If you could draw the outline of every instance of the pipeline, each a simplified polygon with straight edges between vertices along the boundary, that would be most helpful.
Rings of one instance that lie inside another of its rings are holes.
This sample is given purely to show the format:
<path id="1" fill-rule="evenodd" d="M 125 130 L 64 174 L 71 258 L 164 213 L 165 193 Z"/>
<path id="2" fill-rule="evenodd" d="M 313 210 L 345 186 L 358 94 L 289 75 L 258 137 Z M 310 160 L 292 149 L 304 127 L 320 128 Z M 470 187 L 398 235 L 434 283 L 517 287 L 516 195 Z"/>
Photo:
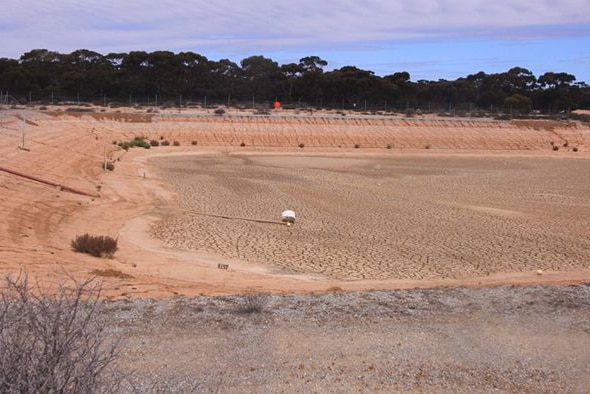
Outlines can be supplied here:
<path id="1" fill-rule="evenodd" d="M 48 180 L 44 179 L 31 175 L 26 174 L 7 168 L 0 166 L 0 171 L 2 171 L 14 175 L 27 179 L 51 186 L 58 187 L 62 190 L 72 193 L 96 198 L 100 197 L 98 194 L 90 193 L 80 190 L 61 184 Z"/>

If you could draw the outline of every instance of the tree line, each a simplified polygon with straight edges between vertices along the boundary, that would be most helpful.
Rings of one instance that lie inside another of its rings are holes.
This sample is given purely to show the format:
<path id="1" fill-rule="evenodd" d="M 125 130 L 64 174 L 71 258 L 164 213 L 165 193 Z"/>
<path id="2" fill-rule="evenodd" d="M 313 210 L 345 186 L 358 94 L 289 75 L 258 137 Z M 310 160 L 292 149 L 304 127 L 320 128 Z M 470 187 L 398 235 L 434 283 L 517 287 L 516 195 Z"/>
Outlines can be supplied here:
<path id="1" fill-rule="evenodd" d="M 211 60 L 202 55 L 191 52 L 174 53 L 169 51 L 114 53 L 105 55 L 82 48 L 66 55 L 45 49 L 36 49 L 25 53 L 18 59 L 0 58 L 0 96 L 2 103 L 15 102 L 23 104 L 29 102 L 54 103 L 68 101 L 129 104 L 178 105 L 269 105 L 277 99 L 285 106 L 308 108 L 335 108 L 363 110 L 472 112 L 477 111 L 522 114 L 533 112 L 550 114 L 590 108 L 590 86 L 583 82 L 576 82 L 576 76 L 563 72 L 546 72 L 538 77 L 524 67 L 514 67 L 505 72 L 488 74 L 482 71 L 453 80 L 411 80 L 409 72 L 402 71 L 383 76 L 352 66 L 326 71 L 328 62 L 317 56 L 307 56 L 294 63 L 280 65 L 271 59 L 259 55 L 245 58 L 238 64 L 227 59 Z"/>

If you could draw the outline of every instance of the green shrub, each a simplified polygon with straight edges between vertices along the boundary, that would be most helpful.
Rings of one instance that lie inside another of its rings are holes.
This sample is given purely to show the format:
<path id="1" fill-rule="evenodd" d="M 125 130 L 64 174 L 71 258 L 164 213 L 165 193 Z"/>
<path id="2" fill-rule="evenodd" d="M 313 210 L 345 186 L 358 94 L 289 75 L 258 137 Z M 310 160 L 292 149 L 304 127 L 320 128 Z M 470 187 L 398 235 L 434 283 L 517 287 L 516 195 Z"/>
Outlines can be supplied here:
<path id="1" fill-rule="evenodd" d="M 112 258 L 115 252 L 118 250 L 117 239 L 107 236 L 94 236 L 87 233 L 83 235 L 78 235 L 75 239 L 71 241 L 71 247 L 76 252 L 89 254 L 96 257 Z"/>
<path id="2" fill-rule="evenodd" d="M 130 145 L 138 147 L 141 147 L 146 149 L 150 149 L 151 147 L 150 143 L 147 141 L 142 139 L 138 139 L 138 137 L 137 136 L 134 140 L 130 141 Z"/>

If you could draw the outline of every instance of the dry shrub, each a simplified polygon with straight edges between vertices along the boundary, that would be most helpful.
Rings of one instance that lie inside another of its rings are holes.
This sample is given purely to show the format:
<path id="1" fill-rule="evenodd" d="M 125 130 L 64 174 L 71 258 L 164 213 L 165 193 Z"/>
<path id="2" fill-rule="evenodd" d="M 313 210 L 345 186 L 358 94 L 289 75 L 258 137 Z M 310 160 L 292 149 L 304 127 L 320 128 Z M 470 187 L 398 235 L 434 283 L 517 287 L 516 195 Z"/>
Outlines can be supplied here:
<path id="1" fill-rule="evenodd" d="M 92 279 L 71 286 L 61 285 L 57 291 L 50 293 L 41 289 L 39 285 L 31 286 L 25 273 L 15 279 L 7 277 L 0 295 L 0 393 L 70 393 L 117 392 L 123 380 L 122 375 L 115 369 L 119 345 L 117 341 L 108 337 L 104 320 L 101 313 L 100 285 L 94 283 Z"/>
<path id="2" fill-rule="evenodd" d="M 75 239 L 71 241 L 71 246 L 74 251 L 82 253 L 86 253 L 96 257 L 112 258 L 114 254 L 118 249 L 117 243 L 118 243 L 117 239 L 107 236 L 94 236 L 87 233 L 83 235 L 78 235 Z"/>
<path id="3" fill-rule="evenodd" d="M 133 276 L 114 269 L 105 269 L 103 270 L 95 269 L 90 272 L 91 275 L 103 277 L 110 277 L 115 278 L 126 279 L 133 278 Z"/>
<path id="4" fill-rule="evenodd" d="M 267 294 L 263 293 L 249 293 L 244 295 L 240 304 L 237 308 L 237 313 L 244 314 L 262 313 L 264 307 L 268 300 Z"/>

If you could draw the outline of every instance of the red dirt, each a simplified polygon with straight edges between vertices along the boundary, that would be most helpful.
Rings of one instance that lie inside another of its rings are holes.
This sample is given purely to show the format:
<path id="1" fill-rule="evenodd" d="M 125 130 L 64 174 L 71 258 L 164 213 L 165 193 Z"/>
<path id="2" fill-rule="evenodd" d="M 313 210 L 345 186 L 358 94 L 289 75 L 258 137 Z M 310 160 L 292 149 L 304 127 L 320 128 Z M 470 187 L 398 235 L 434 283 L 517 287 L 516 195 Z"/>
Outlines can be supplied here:
<path id="1" fill-rule="evenodd" d="M 501 284 L 566 283 L 590 282 L 590 271 L 585 260 L 576 265 L 555 266 L 539 275 L 535 270 L 492 271 L 485 275 L 450 278 L 443 277 L 349 280 L 306 272 L 286 273 L 263 264 L 233 260 L 229 270 L 218 270 L 218 264 L 228 261 L 223 255 L 167 247 L 150 235 L 150 225 L 166 216 L 161 207 L 174 210 L 178 195 L 146 159 L 159 155 L 223 153 L 265 155 L 301 156 L 362 158 L 370 161 L 377 155 L 436 158 L 455 157 L 505 157 L 513 159 L 544 158 L 565 162 L 589 159 L 590 126 L 574 122 L 499 121 L 474 119 L 416 118 L 338 115 L 328 113 L 300 114 L 281 112 L 264 117 L 243 113 L 231 113 L 223 117 L 205 113 L 171 113 L 148 114 L 140 112 L 77 114 L 55 111 L 50 115 L 39 111 L 25 109 L 0 111 L 1 166 L 29 176 L 29 179 L 0 171 L 0 214 L 6 219 L 0 223 L 0 270 L 3 275 L 23 270 L 47 284 L 57 283 L 66 277 L 85 278 L 97 272 L 122 272 L 118 275 L 105 277 L 106 294 L 113 297 L 161 297 L 170 295 L 223 294 L 251 291 L 284 292 L 322 292 L 334 287 L 348 290 L 467 286 L 493 286 Z M 93 258 L 70 250 L 70 240 L 85 232 L 118 237 L 120 249 L 112 260 Z M 112 142 L 130 140 L 137 136 L 158 140 L 179 141 L 179 146 L 122 151 Z M 103 172 L 102 167 L 105 156 L 115 164 L 114 172 Z M 67 192 L 69 188 L 101 196 L 96 198 Z M 587 195 L 577 203 L 584 213 L 589 203 Z M 34 181 L 35 177 L 65 186 L 61 188 Z"/>

